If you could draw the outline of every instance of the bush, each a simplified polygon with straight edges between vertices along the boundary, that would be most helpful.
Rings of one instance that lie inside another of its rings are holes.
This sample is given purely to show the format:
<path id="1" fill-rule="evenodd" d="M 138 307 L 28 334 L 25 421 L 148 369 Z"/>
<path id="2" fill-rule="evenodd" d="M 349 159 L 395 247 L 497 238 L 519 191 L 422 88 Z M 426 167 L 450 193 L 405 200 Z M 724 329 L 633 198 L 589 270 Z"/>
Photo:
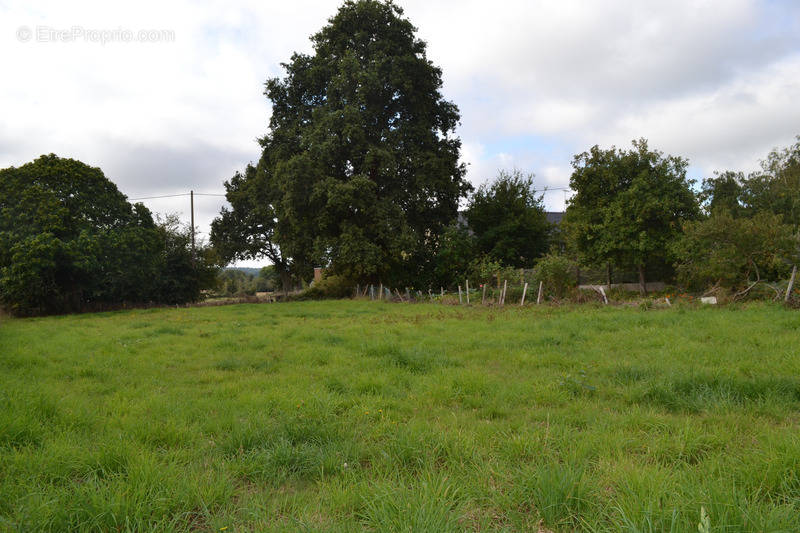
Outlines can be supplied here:
<path id="1" fill-rule="evenodd" d="M 300 294 L 300 299 L 336 299 L 350 297 L 353 291 L 354 284 L 350 279 L 343 276 L 333 275 L 326 275 L 319 281 L 314 283 Z"/>
<path id="2" fill-rule="evenodd" d="M 727 211 L 718 211 L 705 220 L 686 224 L 684 236 L 675 244 L 675 255 L 681 259 L 677 266 L 678 280 L 685 286 L 693 290 L 702 290 L 715 286 L 734 291 L 741 290 L 758 280 L 780 279 L 786 277 L 796 256 L 798 243 L 791 226 L 783 224 L 781 216 L 768 213 L 759 213 L 749 218 L 735 218 Z"/>
<path id="3" fill-rule="evenodd" d="M 541 258 L 537 263 L 534 269 L 534 279 L 537 283 L 542 282 L 545 293 L 560 299 L 564 298 L 576 284 L 573 264 L 566 256 L 551 253 Z"/>
<path id="4" fill-rule="evenodd" d="M 30 315 L 60 313 L 111 308 L 122 304 L 181 303 L 198 299 L 202 290 L 213 283 L 214 266 L 207 260 L 203 246 L 196 258 L 191 255 L 189 229 L 180 227 L 173 218 L 156 225 L 149 210 L 141 204 L 132 205 L 102 171 L 75 160 L 60 158 L 51 154 L 19 167 L 0 170 L 0 302 L 15 315 Z"/>

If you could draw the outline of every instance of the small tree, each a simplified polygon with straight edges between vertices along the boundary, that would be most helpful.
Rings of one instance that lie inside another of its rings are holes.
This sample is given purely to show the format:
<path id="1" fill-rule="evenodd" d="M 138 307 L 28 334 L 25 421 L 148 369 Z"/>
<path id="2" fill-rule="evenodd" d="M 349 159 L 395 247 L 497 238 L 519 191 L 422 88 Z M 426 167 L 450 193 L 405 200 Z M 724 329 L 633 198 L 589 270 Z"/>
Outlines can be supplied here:
<path id="1" fill-rule="evenodd" d="M 699 217 L 698 204 L 686 175 L 687 161 L 679 157 L 665 156 L 660 152 L 649 150 L 646 140 L 633 141 L 633 149 L 627 151 L 615 149 L 603 150 L 595 146 L 587 152 L 575 156 L 570 184 L 575 193 L 570 200 L 563 223 L 568 242 L 584 262 L 597 265 L 611 264 L 620 267 L 638 270 L 641 291 L 646 292 L 645 270 L 649 266 L 659 266 L 671 263 L 671 244 L 680 236 L 682 222 Z"/>
<path id="2" fill-rule="evenodd" d="M 495 180 L 480 187 L 471 199 L 466 212 L 466 216 L 470 229 L 474 232 L 478 251 L 505 265 L 519 267 L 531 266 L 535 260 L 547 251 L 551 227 L 547 220 L 542 201 L 542 195 L 537 195 L 534 186 L 534 174 L 525 175 L 517 169 L 511 172 L 501 171 Z"/>
<path id="3" fill-rule="evenodd" d="M 705 212 L 709 214 L 721 210 L 725 210 L 733 216 L 740 216 L 746 213 L 743 201 L 745 177 L 742 173 L 727 171 L 721 173 L 717 173 L 714 177 L 703 180 L 702 187 L 699 197 Z"/>

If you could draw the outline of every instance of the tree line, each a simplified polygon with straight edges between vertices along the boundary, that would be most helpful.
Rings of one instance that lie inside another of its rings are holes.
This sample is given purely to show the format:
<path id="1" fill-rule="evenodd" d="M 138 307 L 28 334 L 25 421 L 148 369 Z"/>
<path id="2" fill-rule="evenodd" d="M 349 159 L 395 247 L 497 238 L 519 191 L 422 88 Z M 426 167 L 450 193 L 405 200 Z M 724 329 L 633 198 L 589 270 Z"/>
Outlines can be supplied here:
<path id="1" fill-rule="evenodd" d="M 210 244 L 190 248 L 190 230 L 175 218 L 155 219 L 143 204 L 131 204 L 100 169 L 50 154 L 18 168 L 0 169 L 0 303 L 15 314 L 70 312 L 129 304 L 180 303 L 201 299 L 204 290 L 215 287 L 233 294 L 251 291 L 253 282 L 229 274 L 217 279 L 221 267 L 235 260 L 267 259 L 273 267 L 258 283 L 290 289 L 311 280 L 314 267 L 327 269 L 326 294 L 340 295 L 358 282 L 424 289 L 455 285 L 467 277 L 479 284 L 509 269 L 534 268 L 562 296 L 578 268 L 604 269 L 610 282 L 613 272 L 635 272 L 643 291 L 649 278 L 676 282 L 693 290 L 724 289 L 743 296 L 762 280 L 784 279 L 797 260 L 800 219 L 800 143 L 769 153 L 758 173 L 722 172 L 697 184 L 686 178 L 688 160 L 651 149 L 645 139 L 634 140 L 630 148 L 595 146 L 573 158 L 570 186 L 574 193 L 558 226 L 548 221 L 533 175 L 516 170 L 502 172 L 476 189 L 465 179 L 466 167 L 460 160 L 461 142 L 455 132 L 461 117 L 457 106 L 442 96 L 442 71 L 426 56 L 427 46 L 398 5 L 383 0 L 348 0 L 312 39 L 313 53 L 296 53 L 284 65 L 284 76 L 267 80 L 264 91 L 272 106 L 268 130 L 260 139 L 261 157 L 225 182 L 227 205 L 212 223 Z"/>
<path id="2" fill-rule="evenodd" d="M 286 288 L 311 277 L 312 267 L 324 267 L 343 284 L 374 283 L 422 288 L 454 285 L 468 275 L 481 281 L 504 268 L 532 267 L 547 256 L 547 269 L 585 266 L 605 269 L 610 282 L 613 271 L 635 271 L 643 291 L 648 279 L 674 280 L 696 289 L 718 284 L 739 290 L 757 277 L 781 277 L 795 260 L 798 186 L 794 183 L 798 145 L 769 154 L 761 171 L 748 176 L 728 171 L 705 180 L 700 188 L 686 176 L 688 160 L 651 149 L 645 139 L 634 140 L 630 149 L 593 147 L 573 158 L 570 185 L 574 193 L 558 228 L 547 222 L 541 195 L 534 189 L 532 173 L 504 172 L 476 190 L 466 181 L 455 129 L 460 119 L 458 107 L 441 96 L 442 72 L 426 57 L 426 47 L 396 4 L 374 0 L 347 1 L 312 40 L 313 54 L 294 54 L 285 67 L 285 76 L 268 80 L 264 90 L 273 110 L 267 133 L 261 138 L 261 157 L 225 183 L 229 205 L 212 224 L 211 240 L 224 260 L 269 258 Z"/>
<path id="3" fill-rule="evenodd" d="M 51 153 L 24 165 L 0 170 L 0 303 L 10 312 L 20 315 L 50 314 L 114 308 L 124 304 L 138 305 L 183 303 L 200 299 L 201 291 L 214 283 L 217 262 L 210 247 L 201 246 L 192 254 L 190 229 L 173 216 L 155 220 L 143 203 L 132 204 L 100 170 L 73 159 L 60 158 Z"/>

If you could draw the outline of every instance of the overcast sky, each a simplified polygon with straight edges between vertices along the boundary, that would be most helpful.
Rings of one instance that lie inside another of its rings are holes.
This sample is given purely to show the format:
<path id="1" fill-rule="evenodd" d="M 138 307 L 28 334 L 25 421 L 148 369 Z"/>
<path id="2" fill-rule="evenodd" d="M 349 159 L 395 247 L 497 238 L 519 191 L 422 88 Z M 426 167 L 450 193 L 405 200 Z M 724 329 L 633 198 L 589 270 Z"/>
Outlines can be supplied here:
<path id="1" fill-rule="evenodd" d="M 428 57 L 444 70 L 444 96 L 460 106 L 463 160 L 469 164 L 468 179 L 478 186 L 502 168 L 535 172 L 539 186 L 556 188 L 568 185 L 571 157 L 594 145 L 627 147 L 633 138 L 646 137 L 654 148 L 690 159 L 690 176 L 699 179 L 719 170 L 753 170 L 772 147 L 788 146 L 800 132 L 800 1 L 571 1 L 399 0 L 428 46 Z M 315 0 L 187 2 L 64 2 L 0 1 L 0 167 L 18 166 L 48 152 L 97 166 L 131 198 L 188 192 L 223 193 L 222 181 L 260 156 L 256 138 L 265 133 L 271 109 L 262 91 L 266 78 L 282 75 L 280 64 L 294 52 L 311 52 L 309 39 L 335 12 L 340 2 Z M 223 203 L 222 197 L 196 198 L 197 225 L 203 234 Z M 188 197 L 143 201 L 155 212 L 176 212 L 188 220 Z M 562 210 L 566 193 L 552 190 L 544 199 L 549 210 Z"/>

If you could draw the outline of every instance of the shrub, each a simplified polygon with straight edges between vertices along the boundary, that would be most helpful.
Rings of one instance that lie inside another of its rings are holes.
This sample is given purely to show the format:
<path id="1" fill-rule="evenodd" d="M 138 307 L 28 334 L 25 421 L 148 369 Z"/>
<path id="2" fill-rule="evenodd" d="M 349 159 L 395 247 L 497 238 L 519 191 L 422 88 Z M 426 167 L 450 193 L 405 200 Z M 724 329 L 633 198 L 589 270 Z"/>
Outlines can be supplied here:
<path id="1" fill-rule="evenodd" d="M 301 293 L 300 297 L 304 299 L 327 299 L 348 298 L 352 293 L 354 284 L 350 279 L 343 276 L 335 275 L 326 275 L 319 281 L 314 283 Z"/>
<path id="2" fill-rule="evenodd" d="M 768 213 L 759 213 L 749 218 L 735 218 L 727 211 L 719 211 L 703 221 L 687 223 L 683 238 L 675 245 L 676 255 L 682 259 L 677 265 L 678 280 L 690 289 L 703 290 L 713 285 L 730 290 L 740 290 L 759 280 L 776 279 L 786 276 L 797 253 L 797 239 L 789 225 L 783 224 L 781 216 Z"/>
<path id="3" fill-rule="evenodd" d="M 564 298 L 576 283 L 574 272 L 574 266 L 568 258 L 562 255 L 551 253 L 541 258 L 537 263 L 534 269 L 534 279 L 537 284 L 541 281 L 543 285 L 543 289 L 549 294 L 559 299 Z"/>

